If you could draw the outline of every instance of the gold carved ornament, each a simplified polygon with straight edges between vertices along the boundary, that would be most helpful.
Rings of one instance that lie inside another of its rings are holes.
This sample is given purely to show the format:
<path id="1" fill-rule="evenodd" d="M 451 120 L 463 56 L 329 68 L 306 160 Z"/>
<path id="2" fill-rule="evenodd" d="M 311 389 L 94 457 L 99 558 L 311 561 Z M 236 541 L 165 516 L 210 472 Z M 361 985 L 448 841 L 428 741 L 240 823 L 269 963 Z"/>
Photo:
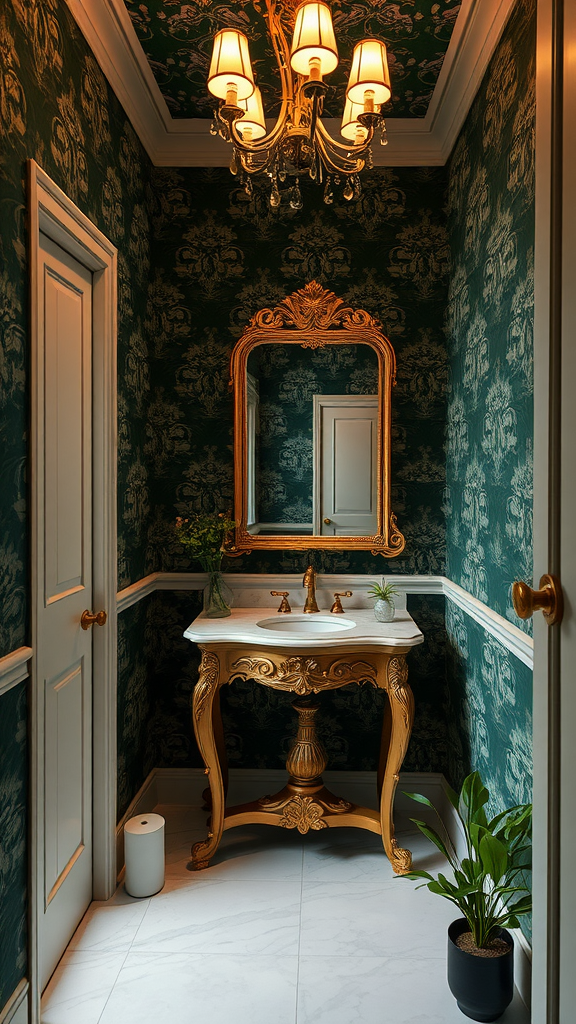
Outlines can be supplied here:
<path id="1" fill-rule="evenodd" d="M 290 691 L 302 696 L 330 689 L 338 688 L 349 682 L 363 683 L 368 682 L 376 686 L 377 669 L 365 661 L 351 661 L 344 658 L 337 659 L 322 670 L 314 658 L 297 656 L 290 657 L 277 666 L 270 658 L 245 656 L 238 659 L 232 665 L 234 676 L 254 680 L 259 683 L 278 690 Z"/>
<path id="2" fill-rule="evenodd" d="M 382 331 L 380 323 L 366 311 L 348 306 L 332 292 L 313 281 L 284 299 L 275 307 L 262 309 L 252 316 L 249 325 L 233 349 L 230 367 L 230 385 L 234 394 L 234 477 L 235 495 L 234 518 L 238 522 L 233 539 L 228 539 L 227 550 L 231 556 L 258 549 L 289 549 L 296 550 L 324 549 L 369 550 L 372 554 L 393 557 L 404 551 L 405 539 L 397 525 L 396 517 L 390 507 L 391 413 L 391 393 L 396 381 L 396 361 L 393 346 Z M 379 408 L 377 441 L 378 489 L 377 500 L 377 533 L 371 536 L 278 535 L 262 537 L 248 533 L 247 525 L 248 491 L 246 392 L 247 361 L 251 351 L 258 346 L 271 343 L 296 344 L 304 348 L 316 349 L 328 345 L 365 344 L 372 348 L 377 355 Z"/>

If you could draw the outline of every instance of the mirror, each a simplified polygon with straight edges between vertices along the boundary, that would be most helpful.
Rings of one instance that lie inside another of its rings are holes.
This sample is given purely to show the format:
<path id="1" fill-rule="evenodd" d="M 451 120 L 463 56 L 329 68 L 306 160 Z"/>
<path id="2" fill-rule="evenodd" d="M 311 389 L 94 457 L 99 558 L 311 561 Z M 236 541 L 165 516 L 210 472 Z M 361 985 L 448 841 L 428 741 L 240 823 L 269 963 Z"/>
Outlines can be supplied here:
<path id="1" fill-rule="evenodd" d="M 396 359 L 391 345 L 369 313 L 347 307 L 332 293 L 313 282 L 275 307 L 257 313 L 231 353 L 231 384 L 234 390 L 235 410 L 234 448 L 236 537 L 229 550 L 238 552 L 258 548 L 365 548 L 389 556 L 401 553 L 405 544 L 390 508 L 390 406 Z"/>

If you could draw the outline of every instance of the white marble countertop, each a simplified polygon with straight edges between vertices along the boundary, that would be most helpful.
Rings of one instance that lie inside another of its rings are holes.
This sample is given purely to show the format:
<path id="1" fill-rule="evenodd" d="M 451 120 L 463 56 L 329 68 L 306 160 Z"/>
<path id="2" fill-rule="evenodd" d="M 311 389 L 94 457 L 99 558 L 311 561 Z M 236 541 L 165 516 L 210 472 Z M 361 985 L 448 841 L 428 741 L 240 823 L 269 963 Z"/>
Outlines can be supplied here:
<path id="1" fill-rule="evenodd" d="M 233 643 L 292 649 L 313 649 L 343 647 L 351 645 L 412 647 L 421 644 L 425 638 L 414 621 L 405 609 L 397 609 L 393 622 L 381 623 L 376 620 L 372 610 L 360 609 L 350 609 L 342 616 L 323 612 L 305 616 L 307 620 L 313 619 L 333 621 L 341 618 L 343 627 L 352 620 L 354 627 L 328 631 L 319 631 L 312 634 L 297 630 L 288 632 L 258 626 L 257 622 L 268 621 L 276 617 L 280 620 L 289 620 L 291 616 L 272 612 L 267 608 L 233 608 L 230 616 L 223 618 L 207 618 L 203 611 L 184 632 L 185 638 L 197 643 Z M 296 626 L 299 621 L 305 619 L 303 615 L 292 613 L 292 624 Z"/>

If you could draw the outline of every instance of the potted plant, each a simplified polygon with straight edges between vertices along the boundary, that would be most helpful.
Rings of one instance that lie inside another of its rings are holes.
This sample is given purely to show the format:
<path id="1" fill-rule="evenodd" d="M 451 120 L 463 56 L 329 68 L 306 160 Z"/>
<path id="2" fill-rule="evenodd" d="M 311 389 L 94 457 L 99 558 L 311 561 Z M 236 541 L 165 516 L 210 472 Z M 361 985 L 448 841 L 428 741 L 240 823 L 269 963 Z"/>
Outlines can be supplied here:
<path id="1" fill-rule="evenodd" d="M 236 522 L 223 513 L 197 513 L 185 519 L 177 517 L 175 527 L 177 536 L 188 553 L 201 564 L 203 570 L 209 574 L 209 580 L 203 594 L 203 608 L 207 617 L 224 617 L 231 614 L 232 592 L 223 579 L 221 568 L 224 541 L 228 533 L 236 526 Z"/>
<path id="2" fill-rule="evenodd" d="M 466 855 L 460 859 L 443 825 L 444 837 L 424 821 L 411 819 L 421 832 L 431 840 L 449 862 L 455 879 L 450 880 L 441 872 L 434 878 L 428 871 L 414 870 L 401 877 L 426 880 L 427 889 L 453 902 L 463 914 L 448 928 L 448 983 L 461 1011 L 474 1020 L 485 1022 L 497 1020 L 511 1001 L 513 994 L 513 938 L 506 929 L 519 927 L 519 918 L 531 912 L 532 906 L 530 892 L 525 883 L 524 874 L 531 866 L 531 824 L 532 808 L 530 804 L 516 805 L 488 819 L 485 808 L 491 797 L 478 772 L 473 772 L 464 781 L 459 795 L 448 787 L 448 796 L 458 815 L 466 847 Z M 432 803 L 420 794 L 407 793 L 410 798 L 431 808 L 442 822 Z"/>
<path id="3" fill-rule="evenodd" d="M 394 584 L 388 583 L 381 585 L 377 583 L 372 583 L 368 593 L 368 597 L 375 600 L 374 613 L 376 620 L 382 622 L 389 622 L 393 620 L 395 611 L 394 597 L 398 594 L 398 590 Z"/>

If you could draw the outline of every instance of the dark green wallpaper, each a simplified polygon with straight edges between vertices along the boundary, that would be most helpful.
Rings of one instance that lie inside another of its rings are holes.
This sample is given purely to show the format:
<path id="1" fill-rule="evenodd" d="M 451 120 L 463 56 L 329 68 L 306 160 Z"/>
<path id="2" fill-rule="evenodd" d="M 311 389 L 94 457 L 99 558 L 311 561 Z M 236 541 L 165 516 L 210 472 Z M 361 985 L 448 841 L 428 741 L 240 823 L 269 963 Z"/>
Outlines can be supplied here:
<path id="1" fill-rule="evenodd" d="M 511 606 L 510 588 L 514 578 L 532 579 L 533 311 L 534 187 L 535 21 L 533 0 L 519 0 L 490 66 L 450 160 L 449 221 L 452 262 L 448 316 L 450 375 L 447 439 L 447 511 L 448 575 L 479 599 L 529 632 L 531 623 L 518 619 Z"/>
<path id="2" fill-rule="evenodd" d="M 224 510 L 231 505 L 233 489 L 232 442 L 232 398 L 227 384 L 231 348 L 254 313 L 315 279 L 355 307 L 364 308 L 380 319 L 397 352 L 398 383 L 393 393 L 393 508 L 406 538 L 406 550 L 396 559 L 373 558 L 369 552 L 262 552 L 234 560 L 230 571 L 304 571 L 311 557 L 317 569 L 328 572 L 365 572 L 444 573 L 445 541 L 443 504 L 445 404 L 447 361 L 443 322 L 446 304 L 449 253 L 444 210 L 446 174 L 444 169 L 373 170 L 364 177 L 362 197 L 350 205 L 337 192 L 333 206 L 327 206 L 314 183 L 304 184 L 304 210 L 294 213 L 285 201 L 276 212 L 269 207 L 267 185 L 258 182 L 251 200 L 226 169 L 158 169 L 154 169 L 154 261 L 149 299 L 149 317 L 155 390 L 150 407 L 147 448 L 153 477 L 150 496 L 153 515 L 147 543 L 157 569 L 169 571 L 191 567 L 171 534 L 174 517 L 198 510 Z M 318 379 L 330 377 L 330 368 L 317 368 Z"/>
<path id="3" fill-rule="evenodd" d="M 27 776 L 27 704 L 26 683 L 20 683 L 2 695 L 0 709 L 0 962 L 0 1011 L 25 973 L 27 960 L 26 946 L 27 928 Z"/>

